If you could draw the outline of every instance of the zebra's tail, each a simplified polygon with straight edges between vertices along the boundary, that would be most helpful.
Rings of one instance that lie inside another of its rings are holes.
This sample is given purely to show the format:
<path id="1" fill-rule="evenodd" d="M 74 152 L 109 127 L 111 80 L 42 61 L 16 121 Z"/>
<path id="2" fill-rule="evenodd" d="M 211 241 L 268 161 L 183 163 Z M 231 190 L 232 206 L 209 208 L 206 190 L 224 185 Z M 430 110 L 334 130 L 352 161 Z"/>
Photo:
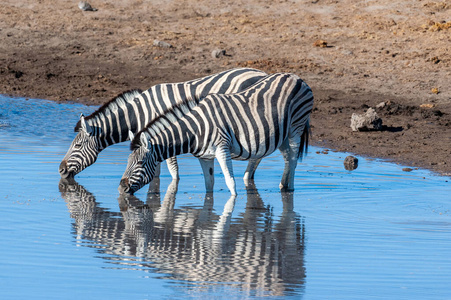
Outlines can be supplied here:
<path id="1" fill-rule="evenodd" d="M 311 129 L 310 127 L 309 120 L 308 118 L 304 126 L 304 129 L 301 135 L 301 140 L 298 155 L 298 160 L 302 161 L 303 157 L 307 155 L 308 150 L 308 146 L 309 138 L 311 134 Z"/>

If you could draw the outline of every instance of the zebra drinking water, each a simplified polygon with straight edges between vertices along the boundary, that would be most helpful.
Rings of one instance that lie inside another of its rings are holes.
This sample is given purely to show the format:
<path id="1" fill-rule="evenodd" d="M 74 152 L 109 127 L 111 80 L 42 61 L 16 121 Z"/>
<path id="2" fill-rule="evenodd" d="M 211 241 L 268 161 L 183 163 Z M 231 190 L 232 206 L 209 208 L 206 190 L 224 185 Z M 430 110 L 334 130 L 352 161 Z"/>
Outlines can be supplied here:
<path id="1" fill-rule="evenodd" d="M 313 94 L 308 85 L 295 74 L 279 73 L 268 76 L 244 91 L 234 94 L 211 94 L 198 104 L 190 101 L 173 108 L 155 120 L 135 136 L 131 144 L 132 152 L 129 157 L 128 164 L 120 183 L 119 189 L 120 193 L 133 193 L 152 180 L 160 161 L 185 153 L 190 153 L 199 158 L 204 171 L 207 193 L 213 189 L 213 160 L 216 156 L 224 175 L 227 185 L 232 195 L 236 195 L 235 181 L 233 176 L 232 159 L 257 161 L 279 149 L 285 162 L 285 166 L 281 182 L 279 186 L 282 190 L 294 190 L 294 174 L 297 162 L 302 156 L 308 145 L 309 119 L 313 104 Z"/>
<path id="2" fill-rule="evenodd" d="M 197 102 L 210 93 L 234 93 L 245 89 L 268 74 L 261 71 L 248 68 L 238 68 L 182 83 L 162 84 L 156 85 L 144 92 L 136 90 L 126 92 L 118 96 L 102 106 L 97 111 L 86 117 L 82 115 L 74 130 L 77 134 L 69 148 L 59 167 L 59 171 L 62 178 L 72 178 L 87 167 L 93 164 L 102 150 L 111 145 L 129 140 L 129 132 L 136 133 L 142 129 L 152 120 L 168 109 L 174 106 L 189 100 Z M 168 160 L 168 166 L 173 178 L 178 178 L 177 160 Z M 250 164 L 249 176 L 253 176 L 257 164 Z"/>

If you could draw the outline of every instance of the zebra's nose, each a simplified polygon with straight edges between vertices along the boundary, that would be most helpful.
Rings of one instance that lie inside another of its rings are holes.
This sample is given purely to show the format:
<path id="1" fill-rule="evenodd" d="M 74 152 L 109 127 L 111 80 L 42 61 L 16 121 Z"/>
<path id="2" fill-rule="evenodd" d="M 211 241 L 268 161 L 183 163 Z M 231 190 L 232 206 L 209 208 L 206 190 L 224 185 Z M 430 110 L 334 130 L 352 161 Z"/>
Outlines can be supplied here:
<path id="1" fill-rule="evenodd" d="M 130 187 L 128 178 L 122 178 L 119 185 L 118 189 L 121 194 L 126 193 L 128 193 L 130 191 Z"/>
<path id="2" fill-rule="evenodd" d="M 62 178 L 68 178 L 70 174 L 68 171 L 67 165 L 67 161 L 65 160 L 63 160 L 60 165 L 59 168 L 59 172 Z"/>

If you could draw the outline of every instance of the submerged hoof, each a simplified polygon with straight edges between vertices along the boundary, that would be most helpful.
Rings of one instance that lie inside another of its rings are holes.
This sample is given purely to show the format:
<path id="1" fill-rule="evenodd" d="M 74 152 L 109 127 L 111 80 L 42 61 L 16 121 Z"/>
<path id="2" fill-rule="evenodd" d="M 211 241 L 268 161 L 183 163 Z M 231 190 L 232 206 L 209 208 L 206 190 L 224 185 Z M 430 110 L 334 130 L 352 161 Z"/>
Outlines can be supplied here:
<path id="1" fill-rule="evenodd" d="M 292 187 L 285 186 L 281 183 L 280 185 L 279 183 L 279 187 L 282 192 L 293 192 L 294 190 L 294 188 Z"/>

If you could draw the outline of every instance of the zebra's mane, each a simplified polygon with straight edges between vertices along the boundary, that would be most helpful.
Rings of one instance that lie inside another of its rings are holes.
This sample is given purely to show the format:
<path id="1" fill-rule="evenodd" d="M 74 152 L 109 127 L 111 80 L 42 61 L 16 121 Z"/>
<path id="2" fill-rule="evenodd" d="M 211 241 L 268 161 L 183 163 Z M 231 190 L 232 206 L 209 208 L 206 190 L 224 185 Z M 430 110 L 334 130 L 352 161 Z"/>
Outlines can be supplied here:
<path id="1" fill-rule="evenodd" d="M 147 134 L 151 137 L 160 134 L 168 125 L 176 122 L 187 114 L 197 106 L 198 102 L 194 99 L 192 99 L 181 103 L 167 110 L 158 117 L 148 123 L 147 126 L 137 133 L 134 137 L 129 148 L 133 151 L 141 146 L 140 137 L 141 134 Z"/>
<path id="2" fill-rule="evenodd" d="M 113 111 L 117 110 L 118 106 L 122 106 L 131 101 L 143 92 L 139 89 L 132 89 L 134 90 L 129 90 L 122 93 L 113 98 L 109 101 L 104 104 L 94 112 L 85 118 L 85 120 L 93 119 L 103 114 L 107 116 Z M 74 132 L 78 132 L 81 126 L 79 119 L 74 129 Z"/>

